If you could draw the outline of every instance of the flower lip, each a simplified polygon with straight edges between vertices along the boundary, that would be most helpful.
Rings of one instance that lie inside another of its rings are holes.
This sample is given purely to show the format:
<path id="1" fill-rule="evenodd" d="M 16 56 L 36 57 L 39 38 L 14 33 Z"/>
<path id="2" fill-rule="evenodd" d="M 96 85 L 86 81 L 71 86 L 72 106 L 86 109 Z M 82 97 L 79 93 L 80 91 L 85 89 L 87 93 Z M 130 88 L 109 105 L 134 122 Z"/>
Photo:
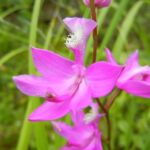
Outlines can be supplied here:
<path id="1" fill-rule="evenodd" d="M 75 31 L 69 34 L 66 40 L 65 45 L 69 48 L 75 49 L 73 48 L 78 47 L 79 44 L 83 43 L 83 38 L 84 38 L 83 34 L 83 30 L 82 27 L 78 27 Z"/>

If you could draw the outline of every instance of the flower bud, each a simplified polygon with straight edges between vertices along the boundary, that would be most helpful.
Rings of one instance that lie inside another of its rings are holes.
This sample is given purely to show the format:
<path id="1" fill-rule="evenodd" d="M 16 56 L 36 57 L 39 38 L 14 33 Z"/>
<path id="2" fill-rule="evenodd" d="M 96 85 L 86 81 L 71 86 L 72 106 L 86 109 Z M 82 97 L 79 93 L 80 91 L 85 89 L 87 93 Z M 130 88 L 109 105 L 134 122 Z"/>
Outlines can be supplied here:
<path id="1" fill-rule="evenodd" d="M 96 7 L 100 8 L 109 6 L 109 5 L 111 2 L 111 0 L 94 0 L 95 6 Z M 84 4 L 88 6 L 89 8 L 90 4 L 90 0 L 83 0 Z"/>

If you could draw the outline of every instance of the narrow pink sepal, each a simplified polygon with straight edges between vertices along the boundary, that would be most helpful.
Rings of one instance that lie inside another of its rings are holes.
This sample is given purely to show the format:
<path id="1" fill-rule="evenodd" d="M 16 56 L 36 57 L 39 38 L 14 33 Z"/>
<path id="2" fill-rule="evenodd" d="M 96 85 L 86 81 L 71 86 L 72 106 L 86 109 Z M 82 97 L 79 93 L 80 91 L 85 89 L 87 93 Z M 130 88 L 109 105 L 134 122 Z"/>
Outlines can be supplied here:
<path id="1" fill-rule="evenodd" d="M 150 98 L 150 81 L 148 82 L 141 81 L 135 80 L 130 80 L 126 81 L 123 85 L 122 83 L 121 89 L 125 90 L 127 92 L 136 96 L 138 96 L 146 98 Z"/>
<path id="2" fill-rule="evenodd" d="M 23 93 L 30 96 L 36 96 L 45 97 L 48 92 L 52 92 L 53 90 L 51 89 L 47 80 L 41 77 L 39 77 L 32 75 L 21 75 L 17 76 L 14 76 L 13 79 L 18 89 Z"/>
<path id="3" fill-rule="evenodd" d="M 47 102 L 45 102 L 34 111 L 30 114 L 29 119 L 31 121 L 45 121 L 54 120 L 62 117 L 68 113 L 70 109 L 68 106 L 69 105 L 69 101 L 62 102 L 58 103 L 56 103 L 45 101 Z"/>
<path id="4" fill-rule="evenodd" d="M 53 122 L 53 125 L 56 132 L 62 136 L 67 139 L 67 140 L 70 144 L 74 144 L 74 142 L 76 146 L 81 146 L 81 145 L 86 143 L 87 142 L 87 138 L 91 136 L 92 136 L 93 132 L 93 128 L 90 126 L 77 126 L 79 127 L 73 126 L 73 127 L 66 124 L 62 122 Z M 81 142 L 84 141 L 84 143 Z"/>
<path id="5" fill-rule="evenodd" d="M 111 64 L 118 65 L 115 59 L 114 58 L 114 57 L 111 52 L 108 48 L 105 49 L 106 57 L 107 61 L 111 63 Z"/>

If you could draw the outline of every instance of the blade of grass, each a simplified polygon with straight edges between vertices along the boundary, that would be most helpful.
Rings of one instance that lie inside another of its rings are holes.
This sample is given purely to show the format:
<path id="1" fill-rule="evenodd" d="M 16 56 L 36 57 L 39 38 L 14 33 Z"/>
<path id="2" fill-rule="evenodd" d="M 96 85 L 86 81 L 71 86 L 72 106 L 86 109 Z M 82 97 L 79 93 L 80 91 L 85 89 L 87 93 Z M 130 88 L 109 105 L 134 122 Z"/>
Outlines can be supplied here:
<path id="1" fill-rule="evenodd" d="M 60 26 L 55 37 L 53 42 L 53 46 L 56 46 L 58 42 L 61 38 L 64 31 L 64 26 L 62 26 L 64 25 Z"/>
<path id="2" fill-rule="evenodd" d="M 19 7 L 15 7 L 13 8 L 7 9 L 6 11 L 2 11 L 4 12 L 0 14 L 0 19 L 2 19 L 14 12 L 20 9 Z"/>
<path id="3" fill-rule="evenodd" d="M 132 26 L 136 15 L 141 7 L 143 3 L 142 1 L 137 1 L 139 2 L 136 2 L 130 10 L 128 14 L 125 16 L 127 16 L 124 21 L 120 28 L 120 32 L 114 45 L 113 50 L 113 51 L 117 58 L 121 58 L 119 57 L 120 55 L 124 44 L 127 40 L 128 34 Z"/>
<path id="4" fill-rule="evenodd" d="M 7 37 L 12 39 L 15 40 L 19 41 L 23 43 L 28 44 L 28 41 L 24 38 L 17 35 L 18 34 L 14 35 L 12 32 L 11 34 L 9 30 L 8 32 L 1 29 L 0 30 L 0 34 Z"/>
<path id="5" fill-rule="evenodd" d="M 107 32 L 106 30 L 105 36 L 100 46 L 100 51 L 104 49 L 110 40 L 117 25 L 120 20 L 122 15 L 123 15 L 123 11 L 124 12 L 126 8 L 128 3 L 129 3 L 130 0 L 123 0 L 119 3 L 121 4 L 119 5 L 117 10 L 109 26 Z M 100 58 L 98 54 L 98 59 L 100 59 Z"/>
<path id="6" fill-rule="evenodd" d="M 7 62 L 8 61 L 12 58 L 14 58 L 14 56 L 15 56 L 27 50 L 26 49 L 25 47 L 22 47 L 14 50 L 10 50 L 12 51 L 8 53 L 7 54 L 0 58 L 0 66 Z"/>
<path id="7" fill-rule="evenodd" d="M 27 118 L 28 118 L 28 116 L 31 112 L 35 108 L 39 105 L 40 102 L 39 99 L 36 99 L 30 96 L 27 109 L 23 125 L 17 148 L 17 150 L 27 150 L 29 145 L 30 138 L 32 131 L 33 127 L 34 127 L 35 136 L 37 149 L 40 150 L 44 150 L 48 149 L 48 144 L 44 127 L 44 124 L 39 123 L 35 123 L 34 126 L 33 123 L 29 122 Z M 39 15 L 40 11 L 40 7 L 42 3 L 42 0 L 36 0 L 34 5 L 32 17 L 30 32 L 29 41 L 29 45 L 36 45 L 36 43 L 37 27 Z M 31 55 L 31 50 L 29 50 L 29 73 L 34 73 L 34 68 Z"/>
<path id="8" fill-rule="evenodd" d="M 56 19 L 53 19 L 50 23 L 47 33 L 46 40 L 45 39 L 44 49 L 48 49 L 50 43 L 52 39 L 52 32 L 56 22 Z"/>

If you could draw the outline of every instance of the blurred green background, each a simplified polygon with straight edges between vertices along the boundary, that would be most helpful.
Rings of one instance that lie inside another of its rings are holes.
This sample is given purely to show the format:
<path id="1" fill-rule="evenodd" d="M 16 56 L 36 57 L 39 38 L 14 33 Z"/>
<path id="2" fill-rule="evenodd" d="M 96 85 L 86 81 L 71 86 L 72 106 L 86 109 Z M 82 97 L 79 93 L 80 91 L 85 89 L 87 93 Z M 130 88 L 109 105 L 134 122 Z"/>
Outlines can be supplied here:
<path id="1" fill-rule="evenodd" d="M 33 102 L 27 103 L 33 100 L 33 98 L 29 98 L 17 90 L 12 80 L 12 76 L 20 74 L 28 74 L 28 72 L 33 73 L 34 69 L 28 51 L 31 46 L 33 46 L 53 50 L 66 57 L 72 57 L 72 55 L 65 46 L 65 39 L 68 33 L 64 26 L 62 19 L 66 17 L 75 16 L 79 16 L 90 17 L 89 9 L 84 6 L 81 0 L 31 0 L 0 0 L 0 150 L 37 150 L 58 150 L 65 142 L 63 139 L 53 132 L 49 122 L 45 123 L 29 123 L 25 118 L 24 122 L 25 113 L 28 107 L 28 113 L 41 102 L 38 99 Z M 144 65 L 150 65 L 150 0 L 114 0 L 109 8 L 105 9 L 99 10 L 97 15 L 99 35 L 99 44 L 97 60 L 104 59 L 104 47 L 110 47 L 119 63 L 124 63 L 128 55 L 136 49 L 139 49 L 140 55 L 140 63 Z M 127 94 L 123 92 L 117 99 L 111 110 L 112 134 L 112 139 L 111 144 L 114 150 L 150 150 L 150 100 L 136 97 Z M 87 46 L 86 65 L 91 63 L 92 45 L 92 38 L 90 38 Z M 102 127 L 105 137 L 106 125 L 104 121 L 102 121 Z M 68 116 L 63 119 L 68 122 L 70 122 Z"/>

